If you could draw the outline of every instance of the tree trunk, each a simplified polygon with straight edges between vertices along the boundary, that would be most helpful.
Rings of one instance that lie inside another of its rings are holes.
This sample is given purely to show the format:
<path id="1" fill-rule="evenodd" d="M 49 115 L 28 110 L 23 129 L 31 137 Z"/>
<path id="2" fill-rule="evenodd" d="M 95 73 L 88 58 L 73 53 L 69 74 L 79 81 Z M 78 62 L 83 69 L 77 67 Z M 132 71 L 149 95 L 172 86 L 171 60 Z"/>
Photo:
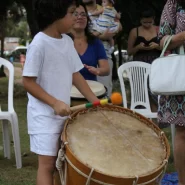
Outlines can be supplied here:
<path id="1" fill-rule="evenodd" d="M 1 56 L 3 59 L 4 55 L 4 32 L 3 27 L 4 29 L 3 24 L 0 24 L 1 27 L 0 32 L 1 47 Z M 4 66 L 1 66 L 0 71 L 0 77 L 5 77 L 6 75 L 4 72 Z"/>
<path id="2" fill-rule="evenodd" d="M 27 14 L 27 20 L 30 30 L 32 38 L 36 35 L 39 31 L 37 23 L 35 19 L 33 8 L 33 4 L 34 4 L 36 0 L 28 0 L 30 1 L 26 0 L 21 0 L 22 5 L 23 5 L 26 10 Z M 19 0 L 15 0 L 17 1 Z"/>

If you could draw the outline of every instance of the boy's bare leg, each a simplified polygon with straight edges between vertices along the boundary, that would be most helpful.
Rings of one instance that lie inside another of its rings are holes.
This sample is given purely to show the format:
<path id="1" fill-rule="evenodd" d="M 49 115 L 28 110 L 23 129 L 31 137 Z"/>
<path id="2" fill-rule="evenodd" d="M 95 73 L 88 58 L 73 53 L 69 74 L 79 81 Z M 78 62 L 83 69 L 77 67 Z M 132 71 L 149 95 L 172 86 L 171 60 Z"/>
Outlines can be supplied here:
<path id="1" fill-rule="evenodd" d="M 53 176 L 55 168 L 56 157 L 52 156 L 45 156 L 39 155 L 38 157 L 38 161 L 39 167 L 38 165 L 37 180 L 37 185 L 53 185 Z"/>
<path id="2" fill-rule="evenodd" d="M 175 165 L 178 175 L 179 179 L 179 183 L 177 184 L 181 185 L 185 185 L 185 127 L 181 127 L 177 126 L 176 128 L 175 145 L 174 153 L 175 161 Z"/>

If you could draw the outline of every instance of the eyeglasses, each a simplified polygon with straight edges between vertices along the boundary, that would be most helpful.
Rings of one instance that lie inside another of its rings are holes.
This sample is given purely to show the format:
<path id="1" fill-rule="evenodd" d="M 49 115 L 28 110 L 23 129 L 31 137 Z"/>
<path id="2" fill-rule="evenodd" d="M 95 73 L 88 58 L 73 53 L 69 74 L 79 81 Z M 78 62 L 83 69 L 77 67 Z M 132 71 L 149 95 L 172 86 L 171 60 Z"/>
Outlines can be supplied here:
<path id="1" fill-rule="evenodd" d="M 87 18 L 87 14 L 85 12 L 77 13 L 79 12 L 74 12 L 73 15 L 78 18 L 80 16 L 82 16 L 80 17 L 84 19 Z"/>

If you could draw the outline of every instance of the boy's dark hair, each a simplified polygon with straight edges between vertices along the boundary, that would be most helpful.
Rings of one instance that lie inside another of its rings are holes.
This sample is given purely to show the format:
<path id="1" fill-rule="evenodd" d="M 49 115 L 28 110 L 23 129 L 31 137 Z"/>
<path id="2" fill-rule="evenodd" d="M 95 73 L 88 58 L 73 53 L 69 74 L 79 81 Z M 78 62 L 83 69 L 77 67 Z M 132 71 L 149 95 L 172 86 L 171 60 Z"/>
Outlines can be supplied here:
<path id="1" fill-rule="evenodd" d="M 69 7 L 74 4 L 77 3 L 78 0 L 35 0 L 34 7 L 34 11 L 38 26 L 40 31 L 44 30 L 46 28 L 50 25 L 57 20 L 62 18 L 65 17 L 66 14 Z"/>
<path id="2" fill-rule="evenodd" d="M 147 8 L 143 10 L 140 14 L 140 18 L 143 19 L 141 18 L 146 18 L 155 17 L 155 13 L 153 9 L 151 8 Z"/>

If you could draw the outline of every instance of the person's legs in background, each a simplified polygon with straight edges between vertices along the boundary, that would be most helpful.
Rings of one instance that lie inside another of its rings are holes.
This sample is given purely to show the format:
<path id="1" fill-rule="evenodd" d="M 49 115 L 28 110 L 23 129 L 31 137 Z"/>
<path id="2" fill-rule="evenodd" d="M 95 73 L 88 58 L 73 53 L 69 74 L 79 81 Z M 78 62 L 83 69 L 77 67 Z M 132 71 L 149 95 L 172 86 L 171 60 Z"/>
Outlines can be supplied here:
<path id="1" fill-rule="evenodd" d="M 98 76 L 97 78 L 98 82 L 102 83 L 107 89 L 107 94 L 109 98 L 112 93 L 112 85 L 113 87 L 112 80 L 112 74 L 113 62 L 111 58 L 108 58 L 108 60 L 110 68 L 110 74 L 107 76 Z"/>
<path id="2" fill-rule="evenodd" d="M 185 127 L 181 126 L 176 126 L 176 130 L 175 143 L 174 155 L 175 161 L 175 166 L 178 174 L 179 180 L 179 181 L 178 185 L 185 185 Z"/>

